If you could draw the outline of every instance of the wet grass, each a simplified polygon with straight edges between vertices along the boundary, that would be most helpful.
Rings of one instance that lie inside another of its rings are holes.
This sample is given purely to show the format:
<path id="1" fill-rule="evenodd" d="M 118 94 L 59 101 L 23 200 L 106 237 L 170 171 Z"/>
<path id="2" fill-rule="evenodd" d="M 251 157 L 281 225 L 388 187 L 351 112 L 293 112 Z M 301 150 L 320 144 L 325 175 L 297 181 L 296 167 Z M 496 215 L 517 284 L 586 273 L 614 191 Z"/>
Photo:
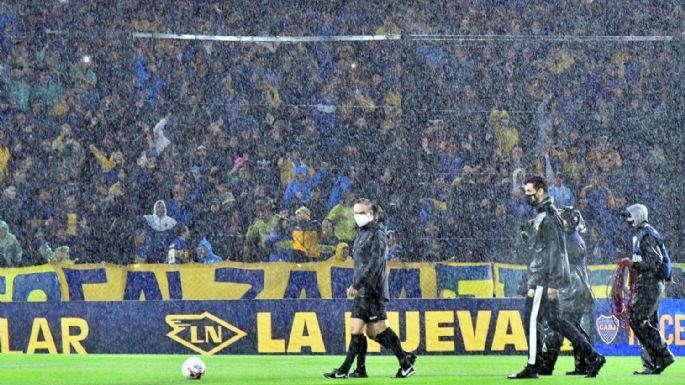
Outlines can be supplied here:
<path id="1" fill-rule="evenodd" d="M 180 367 L 186 356 L 160 355 L 34 355 L 2 354 L 0 358 L 0 384 L 43 385 L 153 385 L 186 384 L 190 381 L 183 378 Z M 370 378 L 339 380 L 345 383 L 381 384 L 395 384 L 399 381 L 414 384 L 500 384 L 506 382 L 506 375 L 520 370 L 525 364 L 525 356 L 421 356 L 416 364 L 417 374 L 410 378 L 402 380 L 391 378 L 397 368 L 395 357 L 378 355 L 367 358 L 367 365 Z M 198 383 L 203 384 L 327 384 L 336 380 L 326 380 L 321 374 L 341 364 L 342 356 L 202 356 L 207 366 L 207 375 Z M 638 357 L 609 357 L 607 365 L 596 379 L 590 379 L 565 376 L 563 372 L 572 369 L 572 358 L 562 356 L 557 365 L 557 373 L 550 377 L 543 377 L 537 382 L 549 384 L 595 383 L 604 385 L 653 384 L 685 384 L 685 360 L 679 360 L 660 376 L 636 376 L 631 373 L 641 365 Z"/>

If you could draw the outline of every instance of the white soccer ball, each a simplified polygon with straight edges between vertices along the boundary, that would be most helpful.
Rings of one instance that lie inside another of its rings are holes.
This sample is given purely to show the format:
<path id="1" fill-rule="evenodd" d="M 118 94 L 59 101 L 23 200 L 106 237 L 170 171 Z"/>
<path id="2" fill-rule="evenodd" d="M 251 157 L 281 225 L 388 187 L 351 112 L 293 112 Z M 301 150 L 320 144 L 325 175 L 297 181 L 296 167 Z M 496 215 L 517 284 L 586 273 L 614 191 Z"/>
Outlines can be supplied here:
<path id="1" fill-rule="evenodd" d="M 183 364 L 181 368 L 182 373 L 184 377 L 188 379 L 199 380 L 205 375 L 206 367 L 204 363 L 200 358 L 196 357 L 189 357 Z"/>

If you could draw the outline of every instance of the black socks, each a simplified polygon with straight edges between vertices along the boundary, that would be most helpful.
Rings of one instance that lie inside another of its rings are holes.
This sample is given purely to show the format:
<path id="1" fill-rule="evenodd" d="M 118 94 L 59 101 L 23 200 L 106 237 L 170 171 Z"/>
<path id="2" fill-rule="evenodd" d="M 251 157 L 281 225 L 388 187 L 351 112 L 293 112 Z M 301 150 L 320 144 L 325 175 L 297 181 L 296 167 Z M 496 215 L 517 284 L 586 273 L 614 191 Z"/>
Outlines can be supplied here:
<path id="1" fill-rule="evenodd" d="M 404 366 L 405 362 L 406 351 L 405 353 L 401 346 L 401 342 L 399 338 L 396 334 L 392 329 L 388 327 L 382 332 L 375 336 L 375 340 L 380 344 L 387 349 L 392 351 L 395 355 L 402 366 Z"/>
<path id="2" fill-rule="evenodd" d="M 343 363 L 339 369 L 339 371 L 344 373 L 348 373 L 355 358 L 356 357 L 363 352 L 364 355 L 363 358 L 358 359 L 358 366 L 362 366 L 359 361 L 365 361 L 366 348 L 367 344 L 366 338 L 364 334 L 352 334 L 346 357 Z"/>
<path id="3" fill-rule="evenodd" d="M 356 357 L 357 360 L 357 368 L 365 367 L 365 362 L 368 344 L 365 334 L 352 334 L 345 360 L 338 370 L 341 372 L 348 373 Z M 401 366 L 405 366 L 407 361 L 406 356 L 406 352 L 402 349 L 400 340 L 396 333 L 391 328 L 387 328 L 375 337 L 375 341 L 385 348 L 393 352 L 397 358 Z"/>
<path id="4" fill-rule="evenodd" d="M 367 352 L 368 344 L 366 336 L 362 335 L 361 336 L 361 342 L 358 353 L 357 354 L 357 368 L 361 368 L 365 367 L 365 361 Z"/>

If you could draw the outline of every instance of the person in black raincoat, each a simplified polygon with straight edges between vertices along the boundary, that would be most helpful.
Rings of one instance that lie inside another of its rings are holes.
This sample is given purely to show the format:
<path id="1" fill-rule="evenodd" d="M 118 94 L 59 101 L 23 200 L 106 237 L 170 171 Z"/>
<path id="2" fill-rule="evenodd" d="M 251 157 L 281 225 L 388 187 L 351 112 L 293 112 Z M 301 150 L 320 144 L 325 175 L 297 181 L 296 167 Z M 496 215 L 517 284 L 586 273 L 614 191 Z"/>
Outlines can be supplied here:
<path id="1" fill-rule="evenodd" d="M 387 245 L 387 236 L 383 225 L 378 221 L 379 207 L 367 199 L 360 199 L 354 206 L 354 216 L 358 229 L 352 248 L 355 265 L 352 284 L 347 290 L 348 296 L 354 298 L 351 317 L 351 340 L 344 363 L 338 368 L 323 374 L 327 378 L 367 377 L 365 362 L 367 347 L 366 335 L 387 349 L 392 350 L 401 365 L 395 377 L 404 378 L 415 375 L 414 363 L 417 355 L 403 351 L 398 335 L 388 326 L 385 304 L 389 299 L 388 276 L 386 263 Z M 354 359 L 357 358 L 357 369 L 352 373 L 348 374 Z"/>
<path id="2" fill-rule="evenodd" d="M 633 256 L 629 260 L 629 264 L 636 274 L 635 292 L 631 308 L 630 325 L 640 343 L 643 370 L 633 372 L 638 375 L 658 375 L 675 360 L 659 330 L 658 306 L 660 298 L 664 295 L 665 283 L 670 277 L 670 270 L 665 266 L 670 266 L 670 260 L 662 238 L 659 234 L 648 222 L 648 212 L 647 207 L 641 204 L 635 204 L 628 207 L 623 214 L 630 226 L 633 233 L 632 243 L 633 247 Z"/>
<path id="3" fill-rule="evenodd" d="M 559 211 L 564 226 L 566 245 L 571 277 L 571 283 L 567 287 L 560 289 L 559 298 L 561 312 L 562 316 L 578 326 L 585 336 L 590 340 L 587 330 L 583 326 L 583 316 L 587 314 L 592 315 L 594 307 L 594 300 L 586 267 L 587 248 L 580 234 L 586 231 L 585 222 L 579 210 L 572 207 L 564 207 Z M 552 374 L 557 359 L 563 342 L 563 336 L 544 323 L 543 327 L 542 349 L 539 353 L 539 358 L 541 363 L 540 374 Z M 570 375 L 587 375 L 587 362 L 577 349 L 574 349 L 575 369 L 565 374 Z"/>
<path id="4" fill-rule="evenodd" d="M 584 359 L 588 360 L 587 377 L 595 377 L 606 361 L 604 357 L 595 351 L 587 338 L 577 325 L 562 316 L 559 301 L 560 290 L 570 285 L 571 280 L 562 220 L 548 195 L 547 183 L 542 177 L 534 176 L 526 179 L 524 188 L 528 204 L 535 207 L 536 215 L 529 223 L 529 227 L 526 232 L 528 249 L 531 254 L 531 261 L 528 268 L 528 290 L 526 294 L 526 322 L 528 322 L 528 339 L 529 355 L 527 364 L 521 372 L 509 375 L 509 379 L 537 378 L 541 368 L 541 364 L 538 359 L 538 352 L 542 347 L 538 324 L 546 321 L 551 328 L 570 340 L 574 347 Z"/>

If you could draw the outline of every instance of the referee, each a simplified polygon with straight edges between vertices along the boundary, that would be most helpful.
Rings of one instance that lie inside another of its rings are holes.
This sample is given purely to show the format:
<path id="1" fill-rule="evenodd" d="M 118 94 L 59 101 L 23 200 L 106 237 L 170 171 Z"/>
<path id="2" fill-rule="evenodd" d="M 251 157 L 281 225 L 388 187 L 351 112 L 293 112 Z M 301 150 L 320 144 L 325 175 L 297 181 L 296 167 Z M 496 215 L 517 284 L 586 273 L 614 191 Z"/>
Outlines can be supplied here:
<path id="1" fill-rule="evenodd" d="M 545 320 L 551 328 L 569 340 L 582 358 L 587 360 L 587 377 L 595 377 L 606 361 L 604 357 L 596 352 L 578 325 L 561 316 L 559 297 L 559 291 L 570 285 L 570 272 L 562 221 L 548 194 L 547 184 L 542 177 L 534 176 L 526 179 L 524 188 L 528 204 L 535 208 L 536 216 L 529 223 L 531 228 L 526 232 L 531 261 L 528 268 L 528 289 L 526 301 L 526 319 L 528 323 L 528 342 L 529 356 L 527 365 L 521 372 L 510 375 L 508 379 L 518 379 L 537 378 L 541 367 L 538 357 L 538 351 L 541 347 L 537 324 Z"/>
<path id="2" fill-rule="evenodd" d="M 385 305 L 389 298 L 388 282 L 386 265 L 387 243 L 387 237 L 383 226 L 377 220 L 379 208 L 368 199 L 360 199 L 354 206 L 354 219 L 359 228 L 354 241 L 352 251 L 355 265 L 352 285 L 347 290 L 348 297 L 354 298 L 351 317 L 351 340 L 345 360 L 340 367 L 330 372 L 324 373 L 324 377 L 334 379 L 352 377 L 368 377 L 365 366 L 365 360 L 367 345 L 364 328 L 367 336 L 393 352 L 401 365 L 394 377 L 401 378 L 409 377 L 415 374 L 414 363 L 416 359 L 416 354 L 403 351 L 399 338 L 393 330 L 388 326 Z M 357 358 L 357 368 L 352 374 L 348 373 L 355 358 Z"/>

